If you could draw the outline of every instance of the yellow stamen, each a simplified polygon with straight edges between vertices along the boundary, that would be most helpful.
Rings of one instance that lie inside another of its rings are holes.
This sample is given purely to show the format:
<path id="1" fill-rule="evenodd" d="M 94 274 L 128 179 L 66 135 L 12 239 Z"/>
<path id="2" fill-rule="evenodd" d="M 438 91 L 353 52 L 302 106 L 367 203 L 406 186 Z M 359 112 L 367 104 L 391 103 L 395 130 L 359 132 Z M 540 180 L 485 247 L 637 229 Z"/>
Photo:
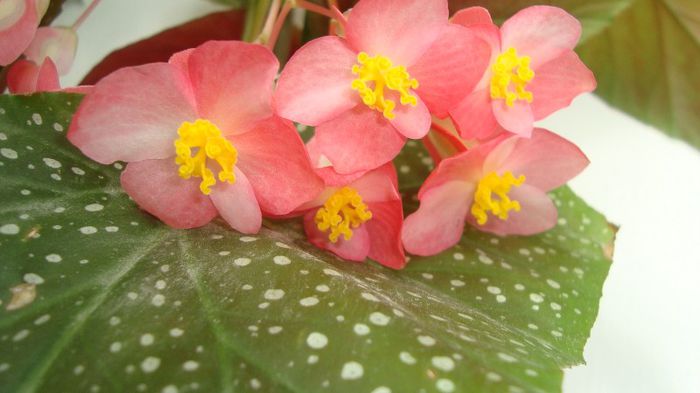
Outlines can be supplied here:
<path id="1" fill-rule="evenodd" d="M 493 75 L 491 79 L 490 95 L 492 99 L 505 99 L 506 103 L 509 107 L 513 106 L 516 100 L 522 100 L 530 103 L 534 100 L 532 92 L 526 90 L 527 84 L 534 78 L 535 74 L 530 65 L 531 60 L 529 56 L 523 56 L 519 57 L 516 50 L 512 47 L 498 56 L 492 67 Z"/>
<path id="2" fill-rule="evenodd" d="M 220 130 L 212 123 L 203 119 L 199 119 L 192 123 L 184 121 L 178 129 L 179 138 L 174 143 L 176 151 L 176 164 L 180 165 L 178 173 L 181 178 L 186 179 L 193 177 L 201 178 L 200 189 L 203 194 L 209 195 L 211 191 L 210 187 L 217 183 L 212 171 L 207 166 L 207 159 L 215 160 L 221 168 L 218 174 L 219 181 L 232 184 L 235 182 L 234 167 L 237 161 L 237 151 L 228 140 L 223 137 Z M 193 148 L 197 150 L 193 152 Z"/>
<path id="3" fill-rule="evenodd" d="M 380 111 L 388 119 L 394 119 L 395 115 L 393 111 L 396 105 L 395 101 L 385 98 L 385 89 L 396 92 L 400 95 L 400 104 L 405 105 L 417 106 L 417 97 L 411 94 L 410 89 L 417 89 L 419 85 L 417 79 L 412 79 L 404 66 L 393 66 L 392 62 L 385 56 L 377 55 L 371 58 L 366 52 L 360 52 L 357 57 L 358 64 L 353 66 L 352 73 L 359 77 L 351 83 L 351 88 L 358 91 L 364 103 L 370 108 Z M 368 86 L 369 81 L 375 83 L 373 88 Z"/>
<path id="4" fill-rule="evenodd" d="M 476 218 L 478 225 L 484 225 L 488 220 L 487 211 L 502 220 L 507 220 L 509 215 L 508 212 L 512 210 L 517 212 L 521 210 L 520 202 L 509 199 L 508 194 L 512 186 L 518 187 L 523 184 L 525 180 L 525 176 L 521 175 L 517 178 L 510 172 L 505 172 L 501 177 L 494 172 L 491 172 L 479 181 L 474 197 L 474 201 L 471 207 L 471 213 Z M 494 200 L 493 195 L 494 194 L 499 198 Z"/>
<path id="5" fill-rule="evenodd" d="M 350 187 L 343 187 L 328 198 L 322 207 L 316 212 L 315 221 L 319 230 L 323 232 L 330 230 L 329 239 L 332 243 L 336 243 L 340 235 L 343 235 L 346 241 L 351 239 L 353 235 L 352 228 L 357 228 L 362 224 L 372 218 L 372 213 L 367 209 L 367 205 L 363 203 L 362 199 L 356 190 Z"/>

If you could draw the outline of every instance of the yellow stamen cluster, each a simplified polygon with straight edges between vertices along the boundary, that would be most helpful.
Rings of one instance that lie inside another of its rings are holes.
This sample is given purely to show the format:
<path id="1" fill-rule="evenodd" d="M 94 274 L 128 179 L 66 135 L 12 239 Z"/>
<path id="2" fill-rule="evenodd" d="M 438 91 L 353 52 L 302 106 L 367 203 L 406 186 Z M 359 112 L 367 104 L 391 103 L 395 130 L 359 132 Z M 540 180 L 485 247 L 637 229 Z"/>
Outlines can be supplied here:
<path id="1" fill-rule="evenodd" d="M 487 212 L 503 220 L 507 220 L 509 215 L 508 212 L 512 210 L 517 212 L 521 210 L 520 202 L 509 199 L 508 194 L 512 186 L 518 187 L 523 184 L 525 180 L 525 176 L 521 175 L 517 178 L 510 172 L 506 172 L 501 176 L 493 172 L 491 172 L 479 181 L 474 197 L 474 201 L 471 207 L 471 213 L 476 218 L 478 225 L 484 225 L 488 220 Z M 494 193 L 499 199 L 494 199 Z"/>
<path id="2" fill-rule="evenodd" d="M 200 185 L 200 189 L 203 194 L 209 195 L 211 191 L 210 187 L 217 183 L 212 171 L 207 166 L 207 159 L 211 159 L 217 162 L 221 169 L 218 174 L 219 181 L 232 184 L 235 182 L 234 167 L 237 161 L 237 151 L 228 140 L 223 137 L 220 130 L 212 123 L 207 120 L 199 119 L 194 122 L 183 122 L 178 131 L 179 138 L 174 143 L 176 151 L 176 164 L 180 165 L 178 172 L 179 176 L 186 180 L 192 177 L 202 178 Z"/>
<path id="3" fill-rule="evenodd" d="M 336 243 L 341 234 L 346 241 L 351 239 L 353 235 L 352 228 L 357 228 L 362 224 L 372 218 L 372 214 L 363 202 L 361 197 L 356 190 L 350 187 L 343 187 L 326 200 L 324 204 L 317 212 L 315 216 L 315 222 L 319 230 L 323 232 L 330 230 L 329 239 L 332 243 Z"/>
<path id="4" fill-rule="evenodd" d="M 513 106 L 516 100 L 522 100 L 531 103 L 533 100 L 533 93 L 526 90 L 527 84 L 533 79 L 535 75 L 534 71 L 530 68 L 530 57 L 526 56 L 519 57 L 516 50 L 512 47 L 498 56 L 492 67 L 493 74 L 491 81 L 490 93 L 492 99 L 505 99 L 506 103 L 509 107 Z M 511 89 L 511 84 L 514 89 Z"/>
<path id="5" fill-rule="evenodd" d="M 351 88 L 358 91 L 363 101 L 369 108 L 380 111 L 389 120 L 394 119 L 395 115 L 393 111 L 396 105 L 395 101 L 385 98 L 385 88 L 397 92 L 400 96 L 400 104 L 405 105 L 417 106 L 417 99 L 409 90 L 418 88 L 419 84 L 416 79 L 412 79 L 404 66 L 393 66 L 392 62 L 385 56 L 378 55 L 371 57 L 366 52 L 360 52 L 357 57 L 358 64 L 353 66 L 352 73 L 359 77 L 351 83 Z M 368 82 L 373 82 L 374 88 L 368 86 Z"/>

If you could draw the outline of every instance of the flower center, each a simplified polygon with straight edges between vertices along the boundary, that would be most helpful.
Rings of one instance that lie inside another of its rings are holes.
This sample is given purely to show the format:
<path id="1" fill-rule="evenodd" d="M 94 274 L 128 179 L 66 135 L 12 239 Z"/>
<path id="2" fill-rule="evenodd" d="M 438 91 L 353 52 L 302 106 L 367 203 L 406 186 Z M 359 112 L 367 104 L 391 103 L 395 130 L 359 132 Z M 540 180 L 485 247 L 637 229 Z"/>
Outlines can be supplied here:
<path id="1" fill-rule="evenodd" d="M 218 179 L 222 182 L 226 181 L 231 184 L 235 183 L 234 167 L 237 161 L 237 151 L 228 140 L 223 137 L 220 130 L 212 123 L 203 119 L 199 119 L 192 123 L 184 121 L 178 130 L 179 138 L 175 140 L 176 157 L 175 162 L 179 165 L 178 174 L 184 179 L 195 177 L 201 178 L 200 189 L 203 194 L 210 195 L 211 188 L 216 182 L 213 172 L 207 166 L 207 158 L 216 161 L 221 168 L 218 174 Z"/>
<path id="2" fill-rule="evenodd" d="M 491 79 L 490 95 L 492 99 L 505 99 L 506 103 L 509 107 L 513 106 L 516 100 L 521 100 L 530 103 L 533 101 L 533 93 L 525 90 L 528 83 L 534 78 L 535 74 L 530 65 L 531 60 L 529 56 L 523 56 L 519 57 L 516 50 L 511 47 L 505 52 L 499 55 L 492 67 L 493 75 Z"/>
<path id="3" fill-rule="evenodd" d="M 476 218 L 479 225 L 484 225 L 488 220 L 487 212 L 503 220 L 507 220 L 509 211 L 513 210 L 517 212 L 521 209 L 520 202 L 509 199 L 508 194 L 512 186 L 520 187 L 525 180 L 525 176 L 521 175 L 517 178 L 510 172 L 505 172 L 501 177 L 494 172 L 491 172 L 479 181 L 474 197 L 474 201 L 471 210 L 472 215 Z M 494 199 L 494 194 L 498 198 Z"/>
<path id="4" fill-rule="evenodd" d="M 363 203 L 362 199 L 356 190 L 350 187 L 343 187 L 328 198 L 322 207 L 316 212 L 315 221 L 319 230 L 323 232 L 330 230 L 329 239 L 332 243 L 336 243 L 340 235 L 343 235 L 346 241 L 351 239 L 353 235 L 352 228 L 357 228 L 362 224 L 372 218 L 372 213 L 367 209 L 367 205 Z"/>
<path id="5" fill-rule="evenodd" d="M 358 64 L 353 66 L 352 73 L 358 76 L 351 84 L 352 90 L 357 90 L 364 103 L 370 108 L 382 112 L 385 117 L 390 120 L 395 118 L 393 111 L 396 105 L 395 101 L 385 98 L 385 89 L 398 93 L 400 97 L 400 104 L 405 105 L 417 106 L 417 99 L 409 90 L 418 88 L 419 84 L 416 79 L 412 79 L 404 66 L 393 66 L 392 62 L 385 56 L 377 55 L 371 58 L 366 52 L 360 52 L 357 57 Z M 367 85 L 373 82 L 373 88 Z"/>

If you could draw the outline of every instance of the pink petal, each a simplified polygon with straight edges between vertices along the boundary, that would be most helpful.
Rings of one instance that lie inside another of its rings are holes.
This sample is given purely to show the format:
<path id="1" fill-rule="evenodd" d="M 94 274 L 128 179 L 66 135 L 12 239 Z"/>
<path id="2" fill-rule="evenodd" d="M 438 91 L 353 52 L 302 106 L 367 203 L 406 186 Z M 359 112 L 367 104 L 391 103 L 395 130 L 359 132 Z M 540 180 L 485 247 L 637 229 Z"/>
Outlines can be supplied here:
<path id="1" fill-rule="evenodd" d="M 406 260 L 401 239 L 403 219 L 403 214 L 402 201 L 400 199 L 392 201 L 368 203 L 368 207 L 372 214 L 372 218 L 362 225 L 366 228 L 370 242 L 369 257 L 383 265 L 395 269 L 401 269 L 406 265 Z"/>
<path id="2" fill-rule="evenodd" d="M 408 138 L 415 139 L 419 139 L 423 137 L 429 132 L 432 119 L 431 115 L 427 107 L 420 98 L 417 98 L 417 105 L 415 106 L 397 104 L 393 112 L 395 116 L 390 122 L 400 134 Z"/>
<path id="3" fill-rule="evenodd" d="M 501 127 L 510 132 L 525 137 L 529 137 L 532 132 L 534 120 L 534 116 L 530 104 L 520 101 L 516 101 L 512 107 L 507 106 L 505 100 L 501 99 L 493 100 L 491 104 L 495 118 Z"/>
<path id="4" fill-rule="evenodd" d="M 516 176 L 523 175 L 527 178 L 525 183 L 538 188 L 546 192 L 563 185 L 578 174 L 589 164 L 589 160 L 577 146 L 565 139 L 544 129 L 536 128 L 533 133 L 531 138 L 512 137 L 503 142 L 490 153 L 484 166 L 486 172 L 495 171 L 499 173 L 510 171 Z"/>
<path id="5" fill-rule="evenodd" d="M 358 191 L 365 203 L 383 202 L 390 201 L 400 201 L 401 197 L 397 190 L 398 186 L 397 174 L 392 163 L 388 163 L 380 167 L 365 174 L 358 179 L 346 184 Z"/>
<path id="6" fill-rule="evenodd" d="M 459 182 L 476 183 L 482 178 L 484 161 L 493 148 L 494 142 L 489 142 L 441 161 L 435 169 L 424 182 L 419 191 L 418 197 L 422 200 L 427 191 L 437 188 L 446 183 L 455 182 Z"/>
<path id="7" fill-rule="evenodd" d="M 596 86 L 596 81 L 593 74 L 573 51 L 568 51 L 560 56 L 538 67 L 535 71 L 536 76 L 528 86 L 528 90 L 532 91 L 534 99 L 531 105 L 535 120 L 543 119 L 552 113 L 569 105 L 574 98 L 581 94 L 595 90 Z"/>
<path id="8" fill-rule="evenodd" d="M 447 1 L 443 0 L 361 0 L 354 7 L 350 13 L 346 30 L 346 36 L 350 45 L 358 52 L 363 51 L 371 55 L 382 55 L 387 57 L 396 65 L 410 66 L 415 63 L 441 33 L 447 22 L 449 14 Z"/>
<path id="9" fill-rule="evenodd" d="M 330 242 L 328 238 L 328 233 L 322 232 L 318 229 L 314 219 L 317 210 L 312 210 L 304 216 L 304 228 L 309 242 L 319 248 L 328 250 L 347 260 L 354 261 L 364 261 L 368 255 L 370 250 L 370 236 L 366 228 L 363 225 L 353 230 L 353 236 L 348 242 L 342 237 L 335 243 Z"/>
<path id="10" fill-rule="evenodd" d="M 473 226 L 482 231 L 493 233 L 499 235 L 521 235 L 525 236 L 540 233 L 552 228 L 556 224 L 557 216 L 557 209 L 545 192 L 536 187 L 530 185 L 526 182 L 520 186 L 512 188 L 509 194 L 510 199 L 520 202 L 521 210 L 518 212 L 510 210 L 508 220 L 502 220 L 491 215 L 485 225 L 479 225 L 470 213 L 467 217 L 467 221 Z"/>
<path id="11" fill-rule="evenodd" d="M 213 186 L 210 196 L 211 200 L 221 216 L 234 229 L 242 233 L 249 234 L 254 234 L 259 231 L 262 223 L 262 214 L 252 187 L 249 181 L 243 172 L 236 167 L 234 170 L 236 179 L 234 184 L 224 183 L 220 182 Z"/>
<path id="12" fill-rule="evenodd" d="M 482 140 L 490 138 L 502 130 L 496 119 L 492 107 L 492 100 L 488 89 L 482 89 L 473 92 L 465 97 L 457 106 L 450 110 L 450 114 L 462 138 Z"/>
<path id="13" fill-rule="evenodd" d="M 300 205 L 312 199 L 323 190 L 323 184 L 321 180 L 315 173 L 312 167 L 302 141 L 293 125 L 289 122 L 277 117 L 271 118 L 258 123 L 248 132 L 241 134 L 229 136 L 230 141 L 238 151 L 238 161 L 237 166 L 244 172 L 253 188 L 263 213 L 274 215 L 282 215 L 290 212 Z"/>
<path id="14" fill-rule="evenodd" d="M 315 126 L 333 118 L 361 103 L 358 93 L 351 89 L 351 83 L 356 77 L 351 71 L 356 62 L 357 54 L 349 48 L 342 38 L 327 36 L 309 42 L 297 51 L 288 62 L 280 76 L 274 98 L 276 110 L 279 115 L 288 119 L 305 124 Z"/>
<path id="15" fill-rule="evenodd" d="M 346 174 L 374 169 L 390 161 L 399 153 L 405 142 L 405 138 L 378 112 L 361 105 L 337 118 L 319 125 L 316 129 L 316 141 L 319 152 L 328 158 L 337 172 Z"/>
<path id="16" fill-rule="evenodd" d="M 471 92 L 482 77 L 490 60 L 491 48 L 487 43 L 465 28 L 452 23 L 448 28 L 444 29 L 442 34 L 416 63 L 409 70 L 410 75 L 419 81 L 418 94 L 434 115 L 443 118 L 447 116 L 447 111 L 456 105 L 463 97 Z"/>
<path id="17" fill-rule="evenodd" d="M 3 8 L 7 7 L 8 14 L 0 20 L 0 66 L 5 66 L 11 63 L 18 58 L 31 42 L 36 31 L 39 21 L 36 8 L 33 0 L 5 0 L 7 4 L 3 4 Z"/>
<path id="18" fill-rule="evenodd" d="M 489 12 L 486 8 L 477 6 L 473 6 L 457 11 L 452 17 L 450 21 L 455 24 L 459 24 L 466 27 L 483 24 L 493 24 L 492 19 Z"/>
<path id="19" fill-rule="evenodd" d="M 59 74 L 64 75 L 68 73 L 73 63 L 76 53 L 78 37 L 74 30 L 69 28 L 53 27 L 39 27 L 33 40 L 24 52 L 28 60 L 41 64 L 47 58 L 51 58 L 55 63 Z"/>
<path id="20" fill-rule="evenodd" d="M 271 102 L 273 82 L 278 70 L 279 64 L 273 53 L 264 46 L 236 41 L 209 41 L 195 49 L 189 56 L 189 74 L 196 100 L 199 116 L 211 121 L 227 135 L 236 134 L 246 131 L 258 121 L 268 118 L 272 113 Z"/>
<path id="21" fill-rule="evenodd" d="M 418 210 L 407 217 L 404 223 L 402 238 L 405 249 L 411 254 L 427 256 L 436 254 L 457 244 L 461 238 L 464 229 L 465 219 L 473 199 L 474 184 L 460 181 L 450 181 L 437 187 L 426 190 L 420 198 L 421 202 Z"/>
<path id="22" fill-rule="evenodd" d="M 208 196 L 201 193 L 198 179 L 185 180 L 179 177 L 174 158 L 148 160 L 129 163 L 121 175 L 121 182 L 124 189 L 127 193 L 142 209 L 155 216 L 168 225 L 175 228 L 184 229 L 199 227 L 205 225 L 217 216 L 217 210 Z"/>
<path id="23" fill-rule="evenodd" d="M 548 6 L 532 6 L 522 10 L 503 23 L 501 28 L 502 46 L 504 50 L 511 47 L 515 48 L 520 56 L 531 56 L 531 67 L 535 68 L 561 55 L 566 51 L 573 50 L 581 36 L 581 25 L 579 21 L 561 8 Z"/>
<path id="24" fill-rule="evenodd" d="M 183 93 L 184 83 L 172 66 L 164 63 L 153 63 L 135 67 L 123 68 L 109 75 L 96 84 L 91 93 L 84 98 L 73 118 L 68 135 L 69 140 L 90 158 L 104 164 L 116 161 L 135 161 L 164 158 L 175 155 L 173 143 L 177 136 L 177 131 L 183 121 L 190 121 L 197 119 L 194 110 Z"/>
<path id="25" fill-rule="evenodd" d="M 16 94 L 31 94 L 37 92 L 55 91 L 60 89 L 58 73 L 54 64 L 50 58 L 46 58 L 41 67 L 30 61 L 24 60 L 20 60 L 14 63 L 9 69 L 7 73 L 7 84 L 11 93 Z"/>

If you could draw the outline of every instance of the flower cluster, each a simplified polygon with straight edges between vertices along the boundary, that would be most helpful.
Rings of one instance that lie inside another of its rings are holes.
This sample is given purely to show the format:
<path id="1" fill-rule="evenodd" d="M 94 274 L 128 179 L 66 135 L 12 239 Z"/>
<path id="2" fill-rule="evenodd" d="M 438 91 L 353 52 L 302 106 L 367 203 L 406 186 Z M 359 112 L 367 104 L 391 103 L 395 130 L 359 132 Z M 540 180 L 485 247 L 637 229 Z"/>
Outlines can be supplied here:
<path id="1" fill-rule="evenodd" d="M 574 144 L 532 124 L 570 103 L 575 96 L 595 89 L 595 78 L 573 51 L 580 34 L 580 23 L 560 8 L 541 6 L 526 8 L 497 28 L 486 9 L 476 7 L 462 10 L 449 19 L 447 0 L 361 0 L 345 16 L 334 10 L 340 27 L 337 34 L 312 40 L 296 51 L 279 75 L 279 62 L 266 46 L 235 41 L 212 41 L 175 55 L 167 62 L 120 69 L 97 83 L 86 95 L 72 121 L 68 137 L 84 154 L 101 163 L 128 162 L 120 180 L 125 190 L 140 207 L 174 228 L 197 228 L 220 216 L 237 231 L 250 234 L 260 231 L 263 217 L 278 219 L 302 216 L 309 242 L 351 261 L 363 261 L 368 257 L 397 270 L 406 264 L 405 251 L 420 255 L 432 255 L 457 244 L 467 223 L 478 229 L 500 235 L 529 235 L 547 230 L 556 223 L 557 210 L 546 193 L 577 175 L 589 162 Z M 408 139 L 423 139 L 438 164 L 419 191 L 420 208 L 405 219 L 393 161 Z M 315 127 L 314 136 L 304 145 L 294 123 Z M 449 154 L 439 152 L 431 141 L 438 137 L 452 147 Z"/>

